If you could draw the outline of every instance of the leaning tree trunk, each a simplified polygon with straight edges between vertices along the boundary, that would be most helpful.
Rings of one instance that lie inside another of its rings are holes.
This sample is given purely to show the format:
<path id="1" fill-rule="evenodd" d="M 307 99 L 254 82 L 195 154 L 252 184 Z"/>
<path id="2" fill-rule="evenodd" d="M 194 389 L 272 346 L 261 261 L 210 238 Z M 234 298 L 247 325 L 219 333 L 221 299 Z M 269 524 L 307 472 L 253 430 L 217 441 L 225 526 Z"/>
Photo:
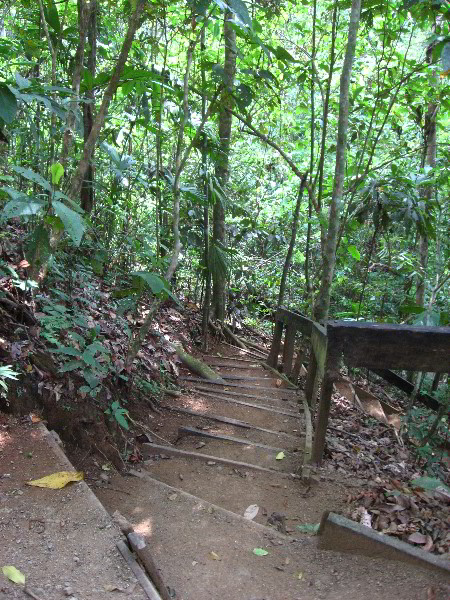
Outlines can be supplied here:
<path id="1" fill-rule="evenodd" d="M 225 42 L 224 81 L 225 87 L 221 99 L 219 119 L 220 155 L 216 168 L 216 176 L 222 188 L 227 184 L 229 177 L 229 154 L 231 138 L 232 116 L 231 111 L 234 105 L 232 94 L 236 69 L 236 34 L 231 24 L 233 15 L 230 11 L 226 11 L 224 17 L 224 38 Z M 225 317 L 225 292 L 226 278 L 223 269 L 214 269 L 212 274 L 213 280 L 213 297 L 212 302 L 214 314 L 217 319 L 223 321 Z M 221 200 L 217 197 L 213 212 L 213 245 L 225 247 L 226 243 L 225 228 L 225 210 Z"/>
<path id="2" fill-rule="evenodd" d="M 323 254 L 323 266 L 322 279 L 318 297 L 314 312 L 315 320 L 327 320 L 330 306 L 331 287 L 335 264 L 338 231 L 339 227 L 340 211 L 345 173 L 346 152 L 349 108 L 349 96 L 350 78 L 356 46 L 357 33 L 359 25 L 361 8 L 361 0 L 353 0 L 350 19 L 347 46 L 341 75 L 340 86 L 339 123 L 338 127 L 335 170 L 333 192 L 329 212 L 328 226 Z"/>

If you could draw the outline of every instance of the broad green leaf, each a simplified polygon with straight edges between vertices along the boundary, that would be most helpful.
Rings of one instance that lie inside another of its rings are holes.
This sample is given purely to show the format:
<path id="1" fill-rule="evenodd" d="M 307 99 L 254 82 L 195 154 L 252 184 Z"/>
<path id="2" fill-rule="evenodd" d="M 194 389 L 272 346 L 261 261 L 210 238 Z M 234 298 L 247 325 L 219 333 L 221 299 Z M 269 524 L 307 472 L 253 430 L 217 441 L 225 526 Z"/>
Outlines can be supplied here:
<path id="1" fill-rule="evenodd" d="M 20 89 L 25 89 L 31 86 L 31 82 L 26 78 L 22 77 L 17 71 L 15 74 L 15 79 L 17 84 Z"/>
<path id="2" fill-rule="evenodd" d="M 318 532 L 320 525 L 320 523 L 316 524 L 308 524 L 298 525 L 296 526 L 297 528 L 300 532 L 314 535 Z"/>
<path id="3" fill-rule="evenodd" d="M 28 180 L 39 185 L 49 192 L 52 193 L 52 187 L 50 183 L 39 174 L 35 172 L 30 169 L 26 169 L 22 167 L 14 165 L 12 166 L 12 170 L 21 175 Z"/>
<path id="4" fill-rule="evenodd" d="M 29 201 L 18 201 L 12 200 L 7 203 L 2 212 L 2 216 L 6 219 L 16 217 L 34 215 L 39 213 L 43 208 L 43 203 L 34 201 L 33 202 L 30 198 Z"/>
<path id="5" fill-rule="evenodd" d="M 350 255 L 354 258 L 359 261 L 361 257 L 360 254 L 360 253 L 356 247 L 357 246 L 351 245 L 349 245 L 347 249 Z"/>
<path id="6" fill-rule="evenodd" d="M 26 257 L 29 262 L 33 264 L 43 264 L 48 259 L 51 254 L 50 242 L 48 232 L 46 228 L 43 224 L 39 224 L 35 229 L 31 237 L 26 244 Z"/>
<path id="7" fill-rule="evenodd" d="M 276 456 L 276 460 L 283 460 L 285 457 L 285 453 L 283 451 L 279 452 Z"/>
<path id="8" fill-rule="evenodd" d="M 294 58 L 284 47 L 280 46 L 278 46 L 274 51 L 276 58 L 284 62 L 300 62 Z"/>
<path id="9" fill-rule="evenodd" d="M 269 554 L 270 553 L 266 550 L 261 548 L 254 548 L 252 553 L 258 556 L 265 556 Z"/>
<path id="10" fill-rule="evenodd" d="M 120 409 L 119 409 L 114 412 L 114 416 L 117 422 L 118 422 L 120 426 L 127 430 L 129 429 L 129 426 L 127 421 L 125 417 L 128 415 L 128 411 L 122 408 Z"/>
<path id="11" fill-rule="evenodd" d="M 11 581 L 18 584 L 25 585 L 26 580 L 25 575 L 14 566 L 3 566 L 2 569 L 3 574 Z"/>
<path id="12" fill-rule="evenodd" d="M 83 375 L 85 380 L 88 384 L 90 388 L 91 389 L 95 388 L 100 382 L 101 379 L 93 374 L 91 371 L 87 370 L 86 369 L 83 373 Z"/>
<path id="13" fill-rule="evenodd" d="M 56 33 L 60 33 L 61 28 L 58 11 L 56 5 L 55 0 L 48 0 L 47 5 L 48 6 L 44 6 L 44 10 L 45 18 L 48 24 L 53 28 Z"/>
<path id="14" fill-rule="evenodd" d="M 65 230 L 71 238 L 76 247 L 80 245 L 85 229 L 85 225 L 81 216 L 61 202 L 54 200 L 52 204 L 55 212 L 60 218 L 64 224 Z"/>
<path id="15" fill-rule="evenodd" d="M 249 15 L 247 7 L 243 0 L 228 0 L 228 5 L 231 10 L 235 13 L 242 23 L 246 25 L 251 28 L 252 26 L 252 21 Z"/>
<path id="16" fill-rule="evenodd" d="M 52 176 L 52 184 L 54 185 L 58 185 L 60 180 L 64 173 L 64 167 L 59 162 L 53 163 L 50 168 L 50 172 Z"/>
<path id="17" fill-rule="evenodd" d="M 433 491 L 439 487 L 443 487 L 445 489 L 450 492 L 450 488 L 445 485 L 441 480 L 437 478 L 428 477 L 424 476 L 426 477 L 421 477 L 411 480 L 411 484 L 416 487 L 419 487 L 429 491 Z"/>
<path id="18" fill-rule="evenodd" d="M 165 283 L 163 279 L 156 274 L 144 271 L 136 271 L 131 273 L 132 275 L 140 278 L 144 280 L 150 288 L 155 295 L 160 293 L 166 289 Z"/>
<path id="19" fill-rule="evenodd" d="M 5 84 L 0 84 L 0 119 L 4 121 L 6 124 L 10 124 L 14 120 L 18 107 L 17 100 L 15 96 Z"/>

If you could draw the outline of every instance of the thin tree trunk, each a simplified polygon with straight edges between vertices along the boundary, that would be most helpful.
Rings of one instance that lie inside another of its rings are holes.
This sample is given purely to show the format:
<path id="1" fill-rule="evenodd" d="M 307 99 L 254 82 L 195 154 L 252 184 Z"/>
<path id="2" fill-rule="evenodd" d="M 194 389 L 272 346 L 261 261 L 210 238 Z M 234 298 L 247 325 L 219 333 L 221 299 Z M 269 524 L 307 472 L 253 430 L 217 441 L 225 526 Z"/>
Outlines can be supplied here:
<path id="1" fill-rule="evenodd" d="M 353 0 L 352 4 L 346 52 L 340 80 L 340 92 L 339 119 L 337 139 L 336 158 L 333 192 L 329 211 L 328 226 L 323 255 L 323 264 L 322 281 L 314 313 L 315 320 L 327 320 L 330 306 L 331 287 L 335 264 L 337 239 L 339 227 L 340 211 L 345 173 L 346 151 L 348 125 L 350 77 L 355 53 L 357 34 L 359 25 L 361 8 L 361 0 Z"/>
<path id="2" fill-rule="evenodd" d="M 223 91 L 219 119 L 220 155 L 216 168 L 216 176 L 222 188 L 225 188 L 229 178 L 229 155 L 231 139 L 232 115 L 230 111 L 234 105 L 232 94 L 236 69 L 236 32 L 232 27 L 233 13 L 227 10 L 224 15 L 224 34 L 225 48 L 224 71 L 224 81 L 225 87 Z M 226 279 L 222 271 L 215 270 L 212 274 L 213 282 L 213 305 L 215 317 L 223 322 L 225 316 L 225 293 Z M 225 210 L 221 201 L 218 197 L 213 209 L 213 244 L 226 247 L 225 224 Z"/>
<path id="3" fill-rule="evenodd" d="M 202 321 L 202 347 L 203 351 L 207 351 L 208 347 L 208 327 L 211 297 L 211 274 L 209 262 L 209 188 L 207 178 L 207 138 L 204 134 L 202 148 L 202 175 L 204 182 L 204 187 L 205 199 L 203 224 L 204 230 L 204 254 L 205 276 L 204 280 L 205 286 Z M 204 61 L 202 61 L 201 73 L 202 89 L 202 118 L 204 118 L 206 113 L 206 104 L 207 100 L 205 91 L 206 87 L 206 77 Z M 201 36 L 201 49 L 203 53 L 206 49 L 205 42 L 205 37 L 206 25 L 204 23 Z"/>
<path id="4" fill-rule="evenodd" d="M 96 52 L 97 30 L 97 10 L 98 12 L 97 0 L 91 0 L 91 11 L 89 19 L 88 34 L 88 40 L 90 47 L 87 67 L 93 79 L 95 78 L 96 68 Z M 92 212 L 94 201 L 94 168 L 91 160 L 89 164 L 85 179 L 84 178 L 81 193 L 81 207 L 88 215 Z M 84 102 L 83 107 L 84 143 L 86 143 L 92 129 L 95 97 L 93 91 L 89 90 L 86 95 L 90 102 Z"/>
<path id="5" fill-rule="evenodd" d="M 292 256 L 295 245 L 298 227 L 300 207 L 304 189 L 306 184 L 308 173 L 306 172 L 302 178 L 300 185 L 295 209 L 292 223 L 291 236 L 289 245 L 283 269 L 280 285 L 277 308 L 282 305 L 284 297 L 287 278 L 291 264 Z"/>

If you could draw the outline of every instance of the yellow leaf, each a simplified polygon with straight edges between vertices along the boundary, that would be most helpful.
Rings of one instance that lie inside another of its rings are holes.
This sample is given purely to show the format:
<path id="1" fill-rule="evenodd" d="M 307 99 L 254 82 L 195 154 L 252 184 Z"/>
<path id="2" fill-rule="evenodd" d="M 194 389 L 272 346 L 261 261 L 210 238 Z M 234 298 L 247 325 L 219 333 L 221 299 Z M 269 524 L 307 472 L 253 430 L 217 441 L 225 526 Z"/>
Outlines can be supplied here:
<path id="1" fill-rule="evenodd" d="M 25 583 L 25 575 L 19 571 L 16 567 L 12 566 L 3 566 L 2 569 L 3 574 L 11 581 L 15 583 L 24 585 Z"/>
<path id="2" fill-rule="evenodd" d="M 210 555 L 213 560 L 221 560 L 220 556 L 217 553 L 213 551 L 212 552 L 211 550 Z"/>
<path id="3" fill-rule="evenodd" d="M 57 472 L 39 479 L 27 482 L 27 485 L 46 488 L 55 489 L 60 489 L 66 486 L 68 483 L 80 481 L 84 479 L 84 472 L 75 472 L 63 471 L 61 472 Z"/>
<path id="4" fill-rule="evenodd" d="M 283 460 L 285 457 L 285 453 L 283 452 L 279 452 L 276 456 L 276 460 Z"/>

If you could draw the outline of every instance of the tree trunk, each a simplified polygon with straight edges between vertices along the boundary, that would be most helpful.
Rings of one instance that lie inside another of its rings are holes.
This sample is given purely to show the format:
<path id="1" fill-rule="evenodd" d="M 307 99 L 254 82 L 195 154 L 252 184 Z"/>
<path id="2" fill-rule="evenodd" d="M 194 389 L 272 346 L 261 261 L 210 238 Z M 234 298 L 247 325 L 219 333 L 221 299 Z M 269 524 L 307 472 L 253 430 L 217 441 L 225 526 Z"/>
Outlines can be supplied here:
<path id="1" fill-rule="evenodd" d="M 327 320 L 330 306 L 331 287 L 335 264 L 336 255 L 337 237 L 339 226 L 340 212 L 345 172 L 349 106 L 349 98 L 350 78 L 356 46 L 357 33 L 359 25 L 361 8 L 361 0 L 353 0 L 350 19 L 347 46 L 340 81 L 339 121 L 337 139 L 335 174 L 332 198 L 329 210 L 328 226 L 323 255 L 323 265 L 322 280 L 317 301 L 314 312 L 315 319 L 319 321 Z"/>
<path id="2" fill-rule="evenodd" d="M 300 207 L 304 189 L 306 184 L 308 173 L 306 172 L 302 178 L 299 189 L 292 225 L 291 236 L 290 242 L 283 269 L 280 285 L 277 308 L 282 305 L 284 297 L 287 277 L 290 267 L 297 234 L 299 217 Z"/>
<path id="3" fill-rule="evenodd" d="M 436 150 L 437 146 L 436 123 L 436 117 L 438 110 L 438 105 L 430 101 L 425 117 L 424 134 L 424 153 L 422 162 L 422 166 L 428 166 L 434 168 L 436 163 Z M 419 257 L 420 273 L 418 276 L 416 291 L 416 305 L 423 307 L 425 304 L 425 291 L 426 275 L 428 263 L 428 235 L 424 232 L 419 239 Z M 426 205 L 431 199 L 435 187 L 429 185 L 423 188 L 421 195 Z M 433 61 L 430 47 L 427 53 L 429 62 Z"/>
<path id="4" fill-rule="evenodd" d="M 91 12 L 89 20 L 88 39 L 90 48 L 87 68 L 93 78 L 95 78 L 96 66 L 96 50 L 97 28 L 97 11 L 98 9 L 96 0 L 91 0 Z M 83 181 L 81 192 L 81 207 L 88 215 L 92 212 L 94 201 L 94 190 L 93 186 L 94 174 L 94 168 L 91 160 L 88 167 L 85 179 Z M 95 98 L 93 91 L 89 90 L 86 94 L 90 101 L 89 103 L 83 103 L 84 142 L 86 143 L 92 129 L 93 119 L 93 114 Z"/>
<path id="5" fill-rule="evenodd" d="M 220 148 L 220 157 L 217 163 L 215 173 L 221 187 L 225 188 L 229 178 L 229 152 L 231 139 L 232 115 L 229 111 L 233 109 L 234 103 L 232 96 L 236 67 L 236 34 L 231 25 L 234 16 L 230 11 L 226 11 L 224 17 L 224 32 L 225 48 L 224 71 L 224 81 L 225 87 L 223 91 L 220 105 L 219 124 Z M 225 290 L 226 278 L 223 272 L 215 270 L 212 274 L 213 282 L 213 297 L 212 302 L 215 317 L 223 322 L 225 315 Z M 225 210 L 219 198 L 216 199 L 213 212 L 213 245 L 226 247 L 225 226 Z"/>

